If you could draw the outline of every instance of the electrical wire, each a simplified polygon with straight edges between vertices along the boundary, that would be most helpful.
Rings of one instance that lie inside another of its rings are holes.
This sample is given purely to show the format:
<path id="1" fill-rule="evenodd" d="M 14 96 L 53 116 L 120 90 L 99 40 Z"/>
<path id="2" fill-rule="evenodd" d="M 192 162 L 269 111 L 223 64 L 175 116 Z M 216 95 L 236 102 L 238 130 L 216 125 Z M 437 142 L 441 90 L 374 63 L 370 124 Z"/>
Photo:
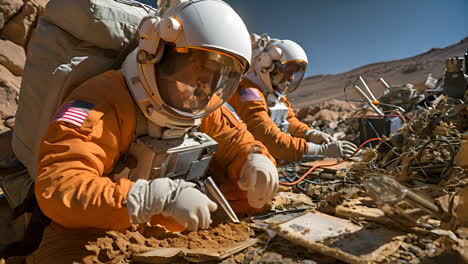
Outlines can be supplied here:
<path id="1" fill-rule="evenodd" d="M 351 110 L 356 111 L 357 111 L 357 109 L 351 105 L 350 100 L 348 97 L 347 92 L 346 92 L 348 88 L 348 86 L 349 86 L 353 85 L 351 83 L 347 83 L 346 85 L 345 83 L 343 94 L 344 92 L 345 98 L 345 100 L 348 104 L 351 109 Z M 364 100 L 363 101 L 364 103 Z"/>
<path id="2" fill-rule="evenodd" d="M 322 167 L 329 167 L 337 165 L 347 161 L 348 160 L 358 153 L 360 149 L 361 149 L 368 143 L 373 141 L 382 140 L 381 138 L 374 138 L 367 140 L 360 145 L 358 149 L 355 150 L 352 154 L 341 161 L 331 164 L 319 164 L 314 166 L 305 173 L 297 180 L 293 182 L 281 182 L 280 180 L 279 184 L 283 185 L 290 186 L 296 185 L 302 181 L 313 171 L 317 168 Z"/>
<path id="3" fill-rule="evenodd" d="M 406 118 L 405 118 L 403 113 L 395 109 L 393 110 L 387 110 L 382 112 L 385 113 L 396 113 L 396 116 L 400 117 L 404 123 L 405 125 L 407 122 Z M 390 116 L 392 116 L 391 114 Z"/>
<path id="4" fill-rule="evenodd" d="M 450 159 L 449 164 L 444 167 L 443 171 L 442 171 L 439 179 L 445 176 L 446 172 L 451 168 L 453 167 L 453 165 L 455 157 L 455 152 L 450 142 L 444 139 L 433 139 L 423 144 L 418 153 L 416 157 L 416 160 L 427 179 L 429 178 L 421 164 L 421 160 L 423 152 L 427 147 L 430 143 L 439 142 L 446 143 L 448 147 L 451 156 Z"/>

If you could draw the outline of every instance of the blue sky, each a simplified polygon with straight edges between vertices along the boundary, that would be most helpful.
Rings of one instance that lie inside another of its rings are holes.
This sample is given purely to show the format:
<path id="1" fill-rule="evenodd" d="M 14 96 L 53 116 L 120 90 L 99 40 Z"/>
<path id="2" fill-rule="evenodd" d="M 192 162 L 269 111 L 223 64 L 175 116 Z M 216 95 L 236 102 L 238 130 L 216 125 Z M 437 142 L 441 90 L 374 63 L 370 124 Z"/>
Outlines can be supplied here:
<path id="1" fill-rule="evenodd" d="M 326 1 L 310 0 L 293 0 L 287 1 L 265 0 L 224 0 L 234 8 L 243 19 L 250 32 L 254 32 L 259 34 L 266 33 L 273 37 L 293 40 L 302 46 L 308 55 L 309 63 L 306 76 L 321 74 L 332 74 L 344 72 L 370 63 L 407 58 L 427 51 L 433 48 L 441 48 L 454 44 L 468 36 L 468 0 L 330 0 Z M 145 2 L 157 2 L 148 0 L 141 0 Z"/>

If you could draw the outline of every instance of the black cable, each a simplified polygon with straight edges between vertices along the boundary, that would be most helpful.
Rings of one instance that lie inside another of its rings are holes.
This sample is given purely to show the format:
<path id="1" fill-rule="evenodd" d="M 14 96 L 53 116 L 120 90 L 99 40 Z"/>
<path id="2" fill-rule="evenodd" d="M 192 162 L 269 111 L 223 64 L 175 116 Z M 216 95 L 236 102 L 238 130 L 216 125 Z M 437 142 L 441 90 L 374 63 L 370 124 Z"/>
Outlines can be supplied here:
<path id="1" fill-rule="evenodd" d="M 348 85 L 347 83 L 344 87 L 344 90 L 345 100 L 353 111 L 357 111 L 356 109 L 358 108 L 353 107 L 350 103 L 350 99 L 349 99 L 347 94 L 346 92 L 349 85 L 352 85 L 348 83 Z M 354 81 L 353 84 L 355 83 Z"/>
<path id="2" fill-rule="evenodd" d="M 296 212 L 302 212 L 310 209 L 314 209 L 311 207 L 310 208 L 306 208 L 294 209 L 286 210 L 275 212 L 270 213 L 262 215 L 255 216 L 250 219 L 254 220 L 259 220 L 271 217 L 272 216 L 280 214 Z"/>
<path id="3" fill-rule="evenodd" d="M 307 195 L 308 193 L 309 187 L 309 183 L 305 182 L 306 181 L 302 181 L 295 185 L 295 187 L 296 187 L 302 192 Z"/>

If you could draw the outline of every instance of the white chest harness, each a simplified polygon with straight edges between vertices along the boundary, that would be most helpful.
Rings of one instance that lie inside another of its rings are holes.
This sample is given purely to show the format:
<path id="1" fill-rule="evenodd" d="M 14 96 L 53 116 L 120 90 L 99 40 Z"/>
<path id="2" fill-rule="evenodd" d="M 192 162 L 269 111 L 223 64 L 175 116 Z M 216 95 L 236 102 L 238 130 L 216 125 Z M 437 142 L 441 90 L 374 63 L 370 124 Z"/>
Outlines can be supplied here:
<path id="1" fill-rule="evenodd" d="M 209 165 L 213 155 L 218 145 L 216 141 L 204 133 L 198 132 L 193 132 L 186 134 L 185 131 L 171 130 L 166 130 L 162 133 L 160 128 L 153 124 L 140 113 L 138 108 L 137 125 L 135 138 L 128 152 L 120 159 L 116 165 L 114 179 L 127 178 L 133 181 L 140 179 L 150 180 L 163 177 L 178 178 L 183 179 L 188 181 L 205 176 L 208 170 Z M 162 140 L 161 135 L 169 138 Z M 155 136 L 155 132 L 160 135 Z"/>
<path id="2" fill-rule="evenodd" d="M 284 103 L 280 101 L 281 97 L 277 97 L 272 95 L 268 95 L 270 96 L 267 96 L 267 102 L 270 116 L 273 121 L 278 127 L 280 130 L 287 133 L 289 128 L 290 124 L 287 120 L 289 110 L 288 106 Z"/>

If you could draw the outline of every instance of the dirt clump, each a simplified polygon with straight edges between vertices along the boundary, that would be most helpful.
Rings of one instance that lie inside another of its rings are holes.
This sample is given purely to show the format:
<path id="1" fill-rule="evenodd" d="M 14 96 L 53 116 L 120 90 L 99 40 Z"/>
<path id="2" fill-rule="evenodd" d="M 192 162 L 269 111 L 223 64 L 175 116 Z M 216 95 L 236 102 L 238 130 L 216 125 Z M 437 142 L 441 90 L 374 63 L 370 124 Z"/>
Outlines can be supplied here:
<path id="1" fill-rule="evenodd" d="M 221 224 L 208 230 L 190 231 L 186 231 L 178 233 L 170 232 L 160 226 L 156 226 L 152 227 L 146 226 L 133 231 L 127 230 L 125 232 L 111 231 L 107 231 L 105 235 L 90 242 L 86 246 L 87 250 L 95 253 L 92 262 L 99 261 L 99 263 L 132 263 L 131 258 L 133 254 L 146 252 L 156 248 L 174 248 L 203 249 L 217 251 L 221 251 L 230 247 L 233 245 L 246 240 L 253 236 L 253 232 L 249 227 L 245 221 L 238 224 Z"/>
<path id="2" fill-rule="evenodd" d="M 184 247 L 190 249 L 222 249 L 247 239 L 254 234 L 245 222 L 241 222 L 240 224 L 221 224 L 211 229 L 194 232 L 185 231 L 180 233 L 165 233 L 162 227 L 146 227 L 143 233 L 146 238 L 146 242 L 148 246 L 157 248 L 158 247 Z"/>

